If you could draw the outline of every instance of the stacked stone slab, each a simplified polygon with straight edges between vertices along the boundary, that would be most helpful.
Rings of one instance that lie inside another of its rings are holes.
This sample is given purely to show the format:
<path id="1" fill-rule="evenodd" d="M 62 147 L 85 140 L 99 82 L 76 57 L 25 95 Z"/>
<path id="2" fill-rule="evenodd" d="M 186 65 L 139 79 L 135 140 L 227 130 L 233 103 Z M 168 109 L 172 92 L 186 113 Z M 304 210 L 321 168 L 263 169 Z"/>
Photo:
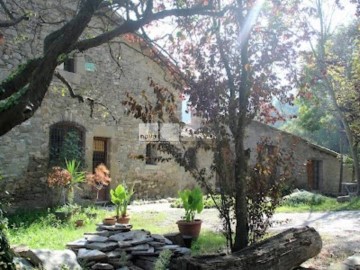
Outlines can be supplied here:
<path id="1" fill-rule="evenodd" d="M 132 226 L 130 225 L 117 224 L 110 226 L 98 224 L 96 232 L 90 233 L 85 233 L 83 238 L 67 244 L 67 248 L 73 250 L 77 255 L 77 259 L 81 265 L 85 265 L 92 270 L 123 270 L 130 269 L 128 270 L 154 269 L 154 265 L 161 251 L 168 249 L 172 251 L 174 256 L 181 256 L 190 254 L 190 250 L 186 248 L 175 245 L 168 239 L 161 235 L 156 234 L 152 234 L 148 231 L 144 230 L 131 230 Z"/>

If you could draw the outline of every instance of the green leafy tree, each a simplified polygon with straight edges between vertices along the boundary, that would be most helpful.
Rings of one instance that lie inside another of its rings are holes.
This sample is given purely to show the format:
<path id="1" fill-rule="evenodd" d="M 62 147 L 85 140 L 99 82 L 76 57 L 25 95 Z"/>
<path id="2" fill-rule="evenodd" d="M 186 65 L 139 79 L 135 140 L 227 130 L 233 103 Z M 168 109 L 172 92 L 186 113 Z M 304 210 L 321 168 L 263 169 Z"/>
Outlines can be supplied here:
<path id="1" fill-rule="evenodd" d="M 334 33 L 330 27 L 331 23 L 329 20 L 324 8 L 326 0 L 315 0 L 311 9 L 314 11 L 310 13 L 312 18 L 307 20 L 309 22 L 316 20 L 316 26 L 314 32 L 316 43 L 313 38 L 308 40 L 311 47 L 311 52 L 304 54 L 305 66 L 301 82 L 301 94 L 306 97 L 314 95 L 318 97 L 321 102 L 320 104 L 326 106 L 328 112 L 334 116 L 340 124 L 338 126 L 343 129 L 347 139 L 350 154 L 354 161 L 354 170 L 356 179 L 360 179 L 360 173 L 358 152 L 356 135 L 353 122 L 351 120 L 351 113 L 347 112 L 348 108 L 344 105 L 346 100 L 354 102 L 356 99 L 356 87 L 354 83 L 354 73 L 353 69 L 354 58 L 358 58 L 356 52 L 359 40 L 358 27 L 358 21 L 347 29 L 343 28 Z M 360 180 L 358 190 L 360 195 Z M 353 112 L 352 117 L 355 116 Z"/>
<path id="2" fill-rule="evenodd" d="M 13 257 L 14 255 L 10 248 L 9 241 L 8 241 L 6 233 L 7 229 L 7 223 L 8 225 L 7 219 L 4 215 L 4 207 L 9 205 L 9 203 L 7 199 L 8 195 L 6 191 L 2 191 L 0 192 L 5 194 L 1 194 L 0 199 L 0 269 L 9 270 L 14 270 L 16 269 L 14 264 L 13 263 Z M 0 181 L 3 179 L 0 171 Z"/>
<path id="3" fill-rule="evenodd" d="M 58 165 L 64 168 L 68 166 L 67 161 L 76 161 L 76 163 L 77 169 L 81 169 L 84 168 L 84 153 L 83 148 L 81 145 L 81 138 L 80 138 L 78 133 L 74 131 L 71 131 L 66 134 L 64 141 L 60 150 L 59 156 Z"/>

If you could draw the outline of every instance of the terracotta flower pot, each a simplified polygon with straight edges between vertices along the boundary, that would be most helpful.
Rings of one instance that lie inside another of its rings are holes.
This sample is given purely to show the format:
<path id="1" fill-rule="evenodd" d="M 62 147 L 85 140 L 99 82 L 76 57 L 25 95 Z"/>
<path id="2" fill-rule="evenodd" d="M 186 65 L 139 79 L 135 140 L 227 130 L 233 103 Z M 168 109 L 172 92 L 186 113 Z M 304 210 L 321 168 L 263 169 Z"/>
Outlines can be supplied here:
<path id="1" fill-rule="evenodd" d="M 75 222 L 75 226 L 78 227 L 82 227 L 84 224 L 84 220 L 76 220 Z"/>
<path id="2" fill-rule="evenodd" d="M 103 224 L 106 225 L 115 225 L 116 221 L 116 219 L 112 217 L 108 218 L 103 219 Z"/>
<path id="3" fill-rule="evenodd" d="M 194 239 L 197 239 L 200 233 L 201 228 L 202 220 L 196 219 L 193 221 L 188 222 L 185 220 L 181 220 L 177 221 L 177 223 L 180 233 L 183 237 L 190 237 Z"/>
<path id="4" fill-rule="evenodd" d="M 122 216 L 115 218 L 117 219 L 117 223 L 124 224 L 129 224 L 130 216 L 128 215 L 124 216 Z"/>

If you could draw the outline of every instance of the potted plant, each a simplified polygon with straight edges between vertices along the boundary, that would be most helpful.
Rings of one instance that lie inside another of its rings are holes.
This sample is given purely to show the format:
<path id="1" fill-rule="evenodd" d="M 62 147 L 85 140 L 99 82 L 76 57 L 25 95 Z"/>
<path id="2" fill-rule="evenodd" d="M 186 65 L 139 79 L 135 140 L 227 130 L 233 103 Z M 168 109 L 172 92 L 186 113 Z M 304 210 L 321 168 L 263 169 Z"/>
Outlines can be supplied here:
<path id="1" fill-rule="evenodd" d="M 203 194 L 200 188 L 198 187 L 191 190 L 187 189 L 179 192 L 179 197 L 181 198 L 185 211 L 185 215 L 183 220 L 176 221 L 181 235 L 187 238 L 197 239 L 200 233 L 202 220 L 195 219 L 195 213 L 201 213 L 203 209 Z"/>
<path id="2" fill-rule="evenodd" d="M 110 191 L 111 199 L 112 203 L 114 203 L 116 207 L 116 218 L 118 223 L 124 224 L 128 224 L 130 219 L 128 215 L 127 214 L 127 207 L 134 192 L 133 190 L 134 186 L 129 190 L 123 185 L 119 184 L 115 189 L 111 189 Z"/>
<path id="3" fill-rule="evenodd" d="M 74 214 L 74 210 L 73 206 L 68 204 L 64 204 L 63 206 L 59 207 L 56 209 L 54 215 L 55 213 L 56 218 L 62 221 L 69 221 L 73 214 Z"/>

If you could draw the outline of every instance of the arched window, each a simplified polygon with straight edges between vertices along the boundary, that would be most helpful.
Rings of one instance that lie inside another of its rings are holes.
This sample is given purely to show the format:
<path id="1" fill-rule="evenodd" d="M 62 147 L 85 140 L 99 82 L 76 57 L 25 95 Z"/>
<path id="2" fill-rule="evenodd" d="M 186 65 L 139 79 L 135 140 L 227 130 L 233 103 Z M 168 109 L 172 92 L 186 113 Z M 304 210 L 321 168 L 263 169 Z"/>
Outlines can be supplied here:
<path id="1" fill-rule="evenodd" d="M 65 160 L 76 160 L 77 162 L 81 162 L 81 167 L 85 166 L 84 165 L 84 155 L 85 129 L 81 126 L 75 123 L 71 122 L 58 122 L 50 127 L 49 152 L 49 162 L 50 166 L 65 166 Z"/>

